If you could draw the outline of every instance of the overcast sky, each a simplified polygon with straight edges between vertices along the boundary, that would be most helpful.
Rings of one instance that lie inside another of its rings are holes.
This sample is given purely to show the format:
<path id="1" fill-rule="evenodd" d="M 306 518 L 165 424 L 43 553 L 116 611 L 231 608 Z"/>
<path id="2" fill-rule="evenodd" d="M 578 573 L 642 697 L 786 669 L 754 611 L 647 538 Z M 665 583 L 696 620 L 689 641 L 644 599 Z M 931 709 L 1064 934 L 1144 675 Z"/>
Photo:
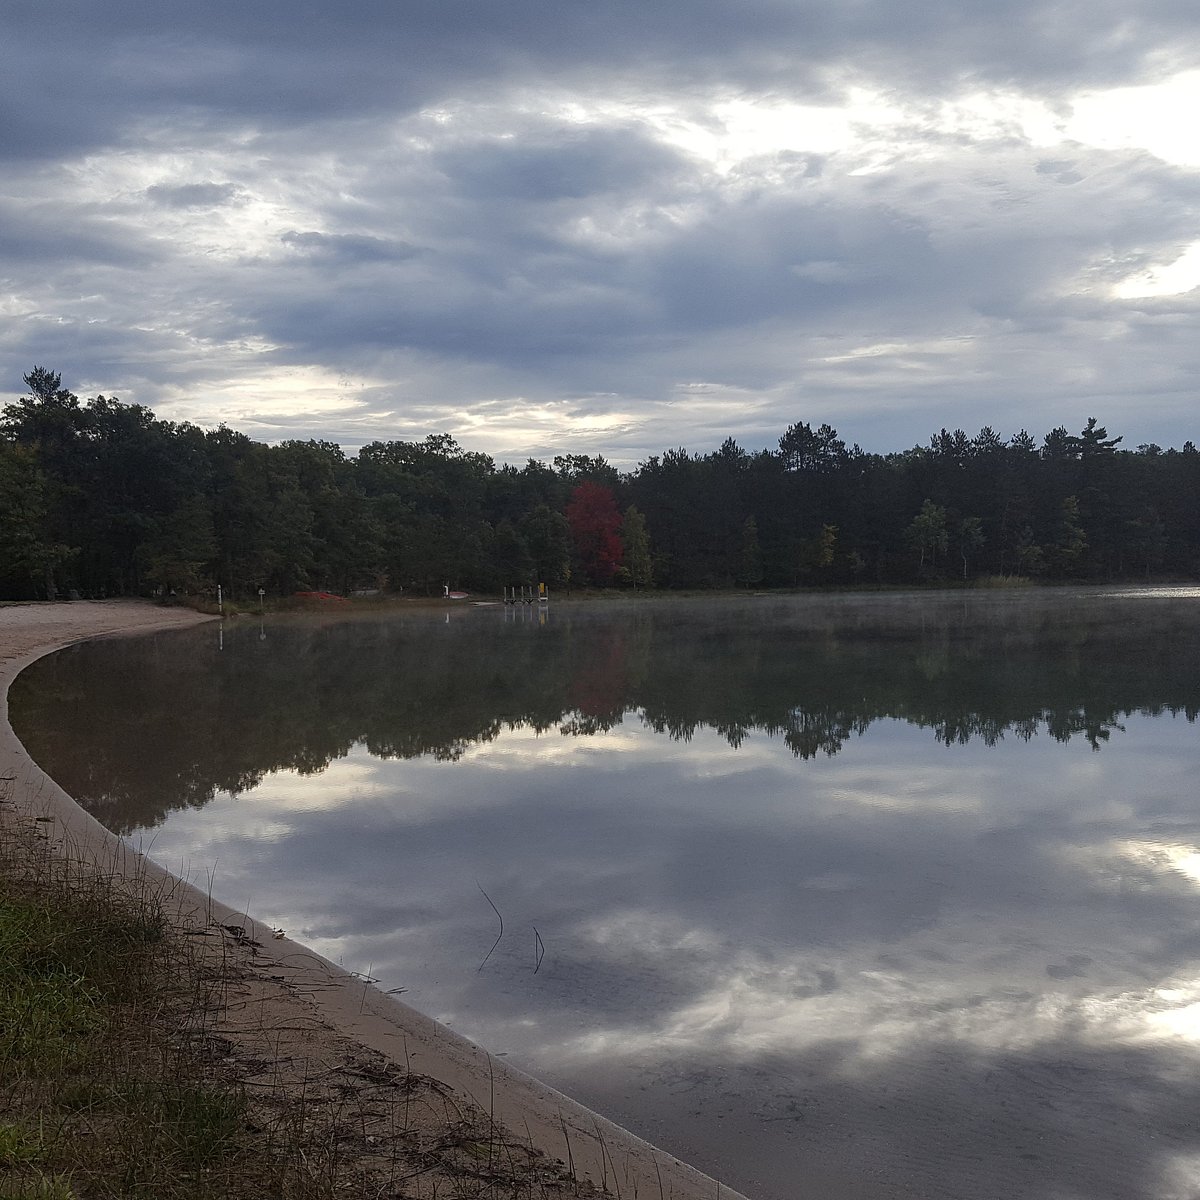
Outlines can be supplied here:
<path id="1" fill-rule="evenodd" d="M 508 462 L 580 451 L 628 465 L 677 445 L 705 452 L 731 434 L 750 450 L 773 445 L 792 421 L 831 422 L 845 439 L 882 452 L 925 442 L 940 427 L 1042 433 L 1095 416 L 1130 446 L 1197 439 L 1194 392 L 1200 355 L 1200 14 L 1178 0 L 953 0 L 682 0 L 674 4 L 627 0 L 350 0 L 0 1 L 0 401 L 18 396 L 33 364 L 54 368 L 81 397 L 101 392 L 209 427 L 223 421 L 259 440 L 318 437 L 346 444 L 443 432 Z"/>

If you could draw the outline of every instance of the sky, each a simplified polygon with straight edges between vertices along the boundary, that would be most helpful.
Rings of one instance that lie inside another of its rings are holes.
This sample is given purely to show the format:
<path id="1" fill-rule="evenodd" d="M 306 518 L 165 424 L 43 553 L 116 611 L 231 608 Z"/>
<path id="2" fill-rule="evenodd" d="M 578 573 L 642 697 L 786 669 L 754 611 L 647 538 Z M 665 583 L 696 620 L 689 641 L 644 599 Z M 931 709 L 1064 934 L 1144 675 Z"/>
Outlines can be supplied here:
<path id="1" fill-rule="evenodd" d="M 731 436 L 749 450 L 772 447 L 792 422 L 831 423 L 845 440 L 882 453 L 924 443 L 940 428 L 1078 431 L 1092 415 L 1130 447 L 1196 440 L 1200 230 L 1200 14 L 1178 0 L 905 0 L 691 0 L 670 5 L 618 0 L 349 0 L 204 0 L 0 0 L 0 403 L 16 398 L 32 365 L 51 367 L 80 397 L 105 393 L 208 428 L 223 422 L 261 441 L 320 437 L 346 446 L 449 432 L 464 446 L 516 464 L 561 453 L 601 454 L 624 468 L 676 446 L 704 453 Z"/>

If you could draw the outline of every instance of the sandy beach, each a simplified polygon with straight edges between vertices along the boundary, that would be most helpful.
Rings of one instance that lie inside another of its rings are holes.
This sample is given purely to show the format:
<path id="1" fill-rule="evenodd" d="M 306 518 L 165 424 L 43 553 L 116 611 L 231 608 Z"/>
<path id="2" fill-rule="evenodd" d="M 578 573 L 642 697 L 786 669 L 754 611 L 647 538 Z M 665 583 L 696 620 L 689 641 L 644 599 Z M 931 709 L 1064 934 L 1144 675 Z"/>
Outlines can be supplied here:
<path id="1" fill-rule="evenodd" d="M 269 1058 L 271 1079 L 311 1091 L 318 1079 L 331 1095 L 404 1076 L 421 1078 L 427 1121 L 449 1120 L 471 1112 L 504 1129 L 509 1140 L 615 1196 L 650 1196 L 683 1200 L 743 1197 L 494 1057 L 462 1037 L 244 913 L 229 908 L 192 882 L 181 880 L 121 842 L 85 812 L 29 758 L 8 722 L 7 691 L 13 677 L 37 658 L 79 640 L 104 636 L 126 636 L 185 627 L 210 619 L 185 609 L 162 608 L 135 601 L 0 605 L 0 774 L 10 790 L 0 821 L 35 824 L 57 853 L 147 881 L 163 897 L 171 921 L 235 965 L 236 982 L 214 1029 L 236 1056 L 261 1064 Z"/>

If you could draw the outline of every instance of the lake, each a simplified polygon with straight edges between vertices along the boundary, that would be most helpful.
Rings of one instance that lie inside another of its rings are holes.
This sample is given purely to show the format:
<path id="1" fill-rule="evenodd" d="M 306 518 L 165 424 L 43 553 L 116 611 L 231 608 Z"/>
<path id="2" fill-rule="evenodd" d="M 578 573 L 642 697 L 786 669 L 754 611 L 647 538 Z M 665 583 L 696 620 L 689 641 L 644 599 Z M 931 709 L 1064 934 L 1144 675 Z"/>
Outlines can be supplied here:
<path id="1" fill-rule="evenodd" d="M 34 664 L 12 685 L 13 724 L 36 760 L 101 820 L 163 863 L 405 998 L 408 1002 L 752 1197 L 1160 1200 L 1200 1196 L 1200 589 L 1086 589 L 662 600 L 250 618 L 147 638 L 80 644 Z"/>

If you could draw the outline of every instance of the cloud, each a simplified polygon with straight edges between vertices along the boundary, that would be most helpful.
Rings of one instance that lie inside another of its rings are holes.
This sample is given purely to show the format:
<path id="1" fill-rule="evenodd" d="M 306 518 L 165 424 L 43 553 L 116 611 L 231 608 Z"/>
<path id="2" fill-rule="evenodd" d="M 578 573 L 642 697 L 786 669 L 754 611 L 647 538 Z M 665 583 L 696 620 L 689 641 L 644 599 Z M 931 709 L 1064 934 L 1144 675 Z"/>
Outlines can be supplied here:
<path id="1" fill-rule="evenodd" d="M 182 209 L 218 207 L 239 201 L 241 195 L 239 189 L 233 184 L 220 184 L 212 182 L 203 182 L 175 185 L 155 184 L 146 189 L 147 198 L 164 207 Z"/>
<path id="2" fill-rule="evenodd" d="M 324 431 L 367 440 L 402 425 L 472 436 L 471 446 L 518 460 L 556 441 L 541 420 L 488 427 L 493 412 L 586 413 L 595 430 L 566 420 L 558 436 L 627 465 L 682 441 L 701 451 L 732 434 L 750 446 L 770 445 L 794 418 L 829 420 L 868 449 L 903 449 L 942 426 L 1081 424 L 1091 413 L 1137 442 L 1182 443 L 1192 373 L 1198 154 L 1184 127 L 1169 127 L 1200 89 L 1194 24 L 1165 0 L 1129 11 L 1112 0 L 1084 10 L 1023 0 L 996 6 L 753 3 L 649 7 L 622 0 L 581 8 L 529 0 L 509 7 L 365 4 L 340 12 L 278 5 L 54 5 L 11 13 L 1 54 L 8 75 L 0 154 L 6 160 L 0 274 L 14 324 L 0 337 L 0 366 L 11 395 L 33 361 L 49 361 L 77 391 L 94 386 L 205 423 L 245 407 L 239 374 L 281 392 L 297 372 L 345 380 L 356 396 L 353 421 Z M 302 390 L 260 430 L 278 436 L 324 432 Z"/>
<path id="3" fill-rule="evenodd" d="M 517 80 L 561 83 L 577 89 L 588 80 L 643 86 L 648 77 L 671 91 L 697 87 L 828 93 L 840 74 L 854 73 L 913 88 L 949 90 L 965 83 L 1055 89 L 1083 83 L 1104 86 L 1140 78 L 1153 60 L 1160 71 L 1195 57 L 1197 33 L 1189 17 L 1166 0 L 1140 6 L 1135 20 L 1117 0 L 1087 7 L 1019 0 L 996 6 L 950 5 L 941 0 L 921 0 L 900 10 L 881 1 L 839 7 L 754 0 L 733 10 L 715 0 L 662 8 L 618 0 L 582 9 L 533 0 L 499 10 L 483 1 L 456 6 L 452 13 L 433 3 L 408 4 L 402 12 L 377 0 L 334 12 L 273 2 L 248 7 L 223 0 L 190 10 L 174 2 L 151 9 L 128 0 L 98 10 L 75 2 L 9 14 L 8 64 L 19 69 L 21 111 L 43 114 L 42 128 L 62 122 L 91 95 L 94 132 L 123 118 L 122 104 L 150 113 L 199 111 L 225 119 L 246 118 L 280 126 L 364 111 L 412 111 L 476 89 L 493 93 Z"/>
<path id="4" fill-rule="evenodd" d="M 581 200 L 595 195 L 636 193 L 646 186 L 659 187 L 663 176 L 683 167 L 679 156 L 638 128 L 599 128 L 544 121 L 531 122 L 515 137 L 510 131 L 499 137 L 465 139 L 434 155 L 435 164 L 454 183 L 457 193 L 495 202 L 528 201 L 541 207 L 564 200 Z"/>
<path id="5" fill-rule="evenodd" d="M 102 218 L 97 212 L 71 211 L 71 222 L 64 221 L 65 209 L 50 196 L 40 204 L 29 206 L 4 198 L 0 200 L 0 256 L 10 270 L 15 269 L 29 280 L 47 281 L 47 273 L 60 271 L 74 276 L 85 284 L 83 291 L 88 291 L 86 271 L 113 268 L 132 274 L 153 266 L 158 256 L 137 230 Z"/>
<path id="6" fill-rule="evenodd" d="M 281 242 L 313 260 L 340 265 L 354 265 L 402 260 L 410 256 L 414 251 L 404 243 L 365 235 L 341 234 L 325 234 L 317 232 L 288 231 L 280 236 Z"/>

